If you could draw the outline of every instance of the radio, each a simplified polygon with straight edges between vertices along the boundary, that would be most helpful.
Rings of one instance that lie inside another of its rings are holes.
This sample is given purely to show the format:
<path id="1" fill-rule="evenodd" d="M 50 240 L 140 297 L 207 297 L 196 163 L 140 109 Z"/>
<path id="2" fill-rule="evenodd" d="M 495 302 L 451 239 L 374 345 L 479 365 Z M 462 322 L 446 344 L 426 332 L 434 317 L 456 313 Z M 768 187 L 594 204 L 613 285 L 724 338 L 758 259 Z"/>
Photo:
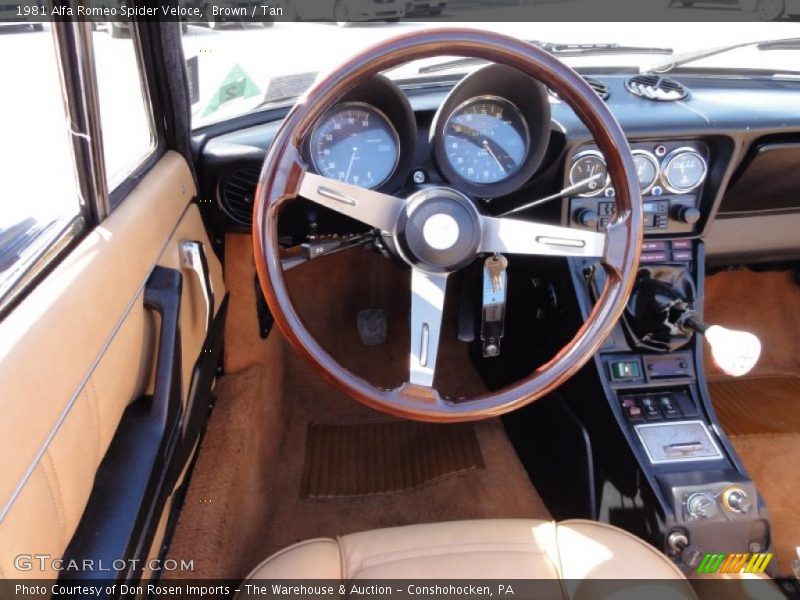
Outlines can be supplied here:
<path id="1" fill-rule="evenodd" d="M 702 215 L 696 206 L 697 196 L 684 194 L 682 195 L 669 195 L 647 196 L 643 198 L 644 230 L 650 233 L 691 233 Z M 571 225 L 600 232 L 604 231 L 613 219 L 616 211 L 616 206 L 612 197 L 577 197 L 570 199 L 569 206 Z"/>

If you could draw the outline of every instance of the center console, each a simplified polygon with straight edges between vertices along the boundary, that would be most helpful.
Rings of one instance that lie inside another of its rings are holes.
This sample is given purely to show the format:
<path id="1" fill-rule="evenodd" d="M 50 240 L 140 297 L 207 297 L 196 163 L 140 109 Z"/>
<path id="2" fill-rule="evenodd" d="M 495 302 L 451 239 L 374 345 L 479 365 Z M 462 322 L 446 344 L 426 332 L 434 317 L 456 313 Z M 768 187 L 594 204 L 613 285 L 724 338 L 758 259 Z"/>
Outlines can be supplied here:
<path id="1" fill-rule="evenodd" d="M 665 318 L 641 316 L 653 303 L 635 299 L 637 288 L 627 311 L 595 358 L 596 374 L 611 412 L 646 483 L 646 487 L 659 506 L 658 527 L 651 528 L 649 536 L 687 572 L 695 571 L 706 553 L 758 553 L 770 549 L 770 530 L 765 507 L 715 416 L 704 380 L 701 336 L 670 329 L 670 323 L 663 332 L 649 332 L 647 328 L 662 325 Z M 663 288 L 675 290 L 669 310 L 702 314 L 703 246 L 695 228 L 701 217 L 703 187 L 709 159 L 707 147 L 700 141 L 678 142 L 645 142 L 632 144 L 647 216 L 639 286 L 645 285 L 644 279 L 665 279 Z M 563 201 L 563 224 L 602 231 L 613 216 L 613 188 L 601 177 L 597 188 Z M 603 285 L 604 272 L 593 259 L 570 259 L 570 269 L 584 319 Z M 592 146 L 578 148 L 568 160 L 566 185 L 602 173 L 602 158 Z M 613 522 L 616 508 L 607 510 Z"/>

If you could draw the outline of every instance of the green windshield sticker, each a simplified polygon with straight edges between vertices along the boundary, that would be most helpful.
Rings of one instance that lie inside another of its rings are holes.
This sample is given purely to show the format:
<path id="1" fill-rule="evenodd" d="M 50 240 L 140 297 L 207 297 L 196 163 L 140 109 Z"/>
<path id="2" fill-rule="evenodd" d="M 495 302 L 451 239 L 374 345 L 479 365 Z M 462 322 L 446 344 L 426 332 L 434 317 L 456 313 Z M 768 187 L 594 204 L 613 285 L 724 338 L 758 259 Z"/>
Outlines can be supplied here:
<path id="1" fill-rule="evenodd" d="M 239 98 L 243 99 L 255 96 L 261 93 L 260 89 L 238 64 L 232 68 L 204 111 L 203 116 L 207 116 L 218 110 L 222 105 L 232 100 Z"/>

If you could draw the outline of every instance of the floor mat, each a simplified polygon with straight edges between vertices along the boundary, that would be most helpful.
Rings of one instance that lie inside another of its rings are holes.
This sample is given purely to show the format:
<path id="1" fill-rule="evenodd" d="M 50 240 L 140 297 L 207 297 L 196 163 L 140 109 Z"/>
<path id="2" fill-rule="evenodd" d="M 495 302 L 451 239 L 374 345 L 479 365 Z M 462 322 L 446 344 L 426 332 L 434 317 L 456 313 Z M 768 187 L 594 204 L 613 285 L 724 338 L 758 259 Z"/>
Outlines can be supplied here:
<path id="1" fill-rule="evenodd" d="M 731 436 L 761 434 L 800 433 L 800 378 L 777 376 L 725 380 L 710 382 L 709 387 L 718 416 L 726 432 Z"/>
<path id="2" fill-rule="evenodd" d="M 336 424 L 314 424 L 309 425 L 301 497 L 311 499 L 362 496 L 407 492 L 468 471 L 483 468 L 484 463 L 473 427 L 468 424 L 444 425 L 404 421 L 375 421 L 371 422 Z"/>

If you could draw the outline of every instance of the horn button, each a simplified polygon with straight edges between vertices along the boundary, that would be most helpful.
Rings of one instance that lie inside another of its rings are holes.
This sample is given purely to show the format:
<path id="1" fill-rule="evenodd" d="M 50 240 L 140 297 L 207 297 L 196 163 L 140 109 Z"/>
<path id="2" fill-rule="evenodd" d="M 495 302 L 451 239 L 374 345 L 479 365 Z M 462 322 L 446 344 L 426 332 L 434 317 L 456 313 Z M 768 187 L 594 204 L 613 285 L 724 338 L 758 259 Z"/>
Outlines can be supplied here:
<path id="1" fill-rule="evenodd" d="M 479 216 L 475 207 L 470 199 L 453 189 L 436 187 L 425 189 L 410 196 L 398 224 L 397 236 L 404 258 L 413 265 L 436 271 L 450 271 L 466 265 L 474 259 L 480 243 L 480 227 Z"/>

